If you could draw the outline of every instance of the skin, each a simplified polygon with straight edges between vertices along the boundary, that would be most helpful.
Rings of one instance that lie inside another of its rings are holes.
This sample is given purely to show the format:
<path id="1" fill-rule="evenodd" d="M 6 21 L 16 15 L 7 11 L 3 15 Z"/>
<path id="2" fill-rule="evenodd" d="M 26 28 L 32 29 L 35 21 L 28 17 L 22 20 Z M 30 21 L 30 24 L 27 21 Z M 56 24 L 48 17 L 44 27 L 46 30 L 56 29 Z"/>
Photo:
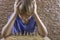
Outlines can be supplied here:
<path id="1" fill-rule="evenodd" d="M 15 4 L 14 5 L 14 12 L 12 16 L 5 26 L 3 27 L 1 33 L 1 37 L 5 37 L 11 34 L 12 25 L 13 25 L 17 15 L 18 11 L 18 6 L 20 6 L 16 4 L 18 4 L 18 0 L 16 0 Z"/>
<path id="2" fill-rule="evenodd" d="M 16 16 L 19 15 L 19 17 L 21 17 L 24 22 L 24 23 L 28 23 L 28 19 L 29 21 L 28 17 L 32 16 L 27 14 L 26 13 L 28 12 L 23 12 L 24 14 L 21 13 L 20 15 L 19 12 L 20 12 L 19 7 L 21 3 L 17 0 L 15 0 L 14 8 L 14 12 L 12 16 L 5 26 L 3 27 L 1 33 L 1 37 L 5 37 L 10 35 L 11 33 L 12 27 L 16 18 Z M 45 26 L 39 17 L 37 13 L 37 8 L 36 1 L 34 0 L 34 5 L 33 3 L 34 7 L 34 11 L 33 9 L 34 13 L 31 15 L 33 15 L 37 23 L 38 27 L 38 31 L 41 36 L 42 34 L 42 38 L 43 37 L 47 36 L 48 33 L 46 27 Z M 18 14 L 17 14 L 17 13 L 18 13 Z"/>

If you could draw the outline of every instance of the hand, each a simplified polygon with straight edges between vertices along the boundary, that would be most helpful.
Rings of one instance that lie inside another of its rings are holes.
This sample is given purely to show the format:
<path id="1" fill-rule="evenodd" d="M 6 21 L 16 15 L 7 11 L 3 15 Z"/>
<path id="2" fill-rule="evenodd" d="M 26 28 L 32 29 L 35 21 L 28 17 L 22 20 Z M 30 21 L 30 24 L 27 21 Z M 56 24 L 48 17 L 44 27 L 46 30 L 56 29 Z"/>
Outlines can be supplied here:
<path id="1" fill-rule="evenodd" d="M 14 6 L 14 12 L 17 12 L 21 3 L 21 1 L 16 0 Z"/>

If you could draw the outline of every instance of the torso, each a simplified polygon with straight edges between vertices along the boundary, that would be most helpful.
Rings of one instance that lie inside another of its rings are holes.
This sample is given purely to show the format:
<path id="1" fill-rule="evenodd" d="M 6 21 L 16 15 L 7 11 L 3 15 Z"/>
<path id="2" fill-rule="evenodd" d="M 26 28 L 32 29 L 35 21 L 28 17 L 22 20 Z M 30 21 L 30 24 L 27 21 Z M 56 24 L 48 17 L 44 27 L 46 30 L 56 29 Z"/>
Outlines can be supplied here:
<path id="1" fill-rule="evenodd" d="M 25 30 L 26 32 L 34 32 L 36 24 L 37 25 L 36 22 L 34 18 L 32 15 L 31 18 L 29 20 L 26 20 L 27 16 L 23 14 L 21 16 L 24 16 L 22 17 L 23 18 L 20 17 L 17 15 L 15 22 L 15 21 L 12 29 L 12 34 L 15 34 L 16 33 L 24 32 Z M 28 21 L 27 23 L 23 23 L 22 18 L 24 19 L 24 22 L 25 20 Z M 30 17 L 29 15 L 28 17 Z M 25 18 L 25 19 L 24 18 Z"/>

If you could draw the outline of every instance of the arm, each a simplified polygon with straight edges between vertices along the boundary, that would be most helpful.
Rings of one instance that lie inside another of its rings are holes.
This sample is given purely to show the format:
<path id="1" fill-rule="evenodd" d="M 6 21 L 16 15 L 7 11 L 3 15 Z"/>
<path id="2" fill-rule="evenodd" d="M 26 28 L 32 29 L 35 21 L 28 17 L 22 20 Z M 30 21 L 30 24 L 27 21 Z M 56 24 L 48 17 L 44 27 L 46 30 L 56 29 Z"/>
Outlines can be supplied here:
<path id="1" fill-rule="evenodd" d="M 16 1 L 14 5 L 14 13 L 13 14 L 7 23 L 2 29 L 1 34 L 2 37 L 5 37 L 9 35 L 10 33 L 11 35 L 11 30 L 13 25 L 17 15 L 18 10 L 17 12 L 17 5 L 16 5 L 18 1 Z"/>
<path id="2" fill-rule="evenodd" d="M 36 0 L 34 0 L 34 12 L 33 16 L 35 17 L 38 27 L 38 31 L 43 37 L 47 36 L 48 33 L 46 27 L 45 26 L 39 17 L 37 13 L 37 7 Z"/>

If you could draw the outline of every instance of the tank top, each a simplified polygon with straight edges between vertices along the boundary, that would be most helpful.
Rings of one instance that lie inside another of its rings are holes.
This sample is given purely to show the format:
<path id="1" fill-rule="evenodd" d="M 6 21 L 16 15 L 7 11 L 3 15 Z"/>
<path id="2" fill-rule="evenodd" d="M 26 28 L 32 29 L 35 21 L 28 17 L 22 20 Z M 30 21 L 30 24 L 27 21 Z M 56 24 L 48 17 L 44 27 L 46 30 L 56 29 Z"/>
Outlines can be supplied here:
<path id="1" fill-rule="evenodd" d="M 37 27 L 36 21 L 32 15 L 27 24 L 23 23 L 22 19 L 17 15 L 16 19 L 12 28 L 12 33 L 13 35 L 17 33 L 20 34 L 20 33 L 24 34 L 24 32 L 28 32 L 30 35 L 30 33 L 34 33 L 36 31 Z"/>

